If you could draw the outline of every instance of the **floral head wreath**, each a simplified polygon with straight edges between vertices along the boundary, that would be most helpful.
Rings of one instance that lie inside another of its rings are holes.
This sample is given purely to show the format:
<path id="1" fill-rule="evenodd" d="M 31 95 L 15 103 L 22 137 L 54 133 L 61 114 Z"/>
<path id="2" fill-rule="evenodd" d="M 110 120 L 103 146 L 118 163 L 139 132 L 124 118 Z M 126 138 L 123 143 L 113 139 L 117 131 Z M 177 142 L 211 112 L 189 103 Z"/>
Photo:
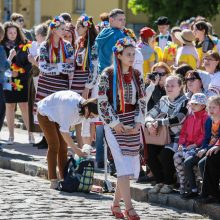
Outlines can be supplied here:
<path id="1" fill-rule="evenodd" d="M 115 45 L 112 49 L 114 54 L 114 62 L 113 81 L 113 106 L 114 110 L 117 110 L 117 94 L 119 94 L 120 106 L 120 110 L 123 112 L 125 112 L 125 107 L 124 92 L 123 83 L 123 79 L 119 62 L 119 60 L 117 57 L 118 53 L 122 52 L 126 46 L 130 46 L 135 47 L 135 41 L 128 37 L 125 37 L 118 40 Z"/>
<path id="2" fill-rule="evenodd" d="M 136 36 L 133 30 L 125 28 L 123 30 L 126 35 L 127 36 L 131 38 L 135 41 L 137 41 Z"/>
<path id="3" fill-rule="evenodd" d="M 116 42 L 116 43 L 114 47 L 112 49 L 115 55 L 116 54 L 117 54 L 123 51 L 125 46 L 131 46 L 135 47 L 135 41 L 133 40 L 129 37 L 125 37 L 120 39 Z"/>
<path id="4" fill-rule="evenodd" d="M 84 27 L 86 27 L 90 28 L 92 25 L 92 17 L 88 17 L 87 15 L 84 15 L 79 18 L 79 19 L 82 23 Z"/>
<path id="5" fill-rule="evenodd" d="M 64 19 L 60 16 L 56 16 L 51 22 L 49 26 L 51 30 L 52 29 L 57 28 L 63 23 L 65 23 Z"/>

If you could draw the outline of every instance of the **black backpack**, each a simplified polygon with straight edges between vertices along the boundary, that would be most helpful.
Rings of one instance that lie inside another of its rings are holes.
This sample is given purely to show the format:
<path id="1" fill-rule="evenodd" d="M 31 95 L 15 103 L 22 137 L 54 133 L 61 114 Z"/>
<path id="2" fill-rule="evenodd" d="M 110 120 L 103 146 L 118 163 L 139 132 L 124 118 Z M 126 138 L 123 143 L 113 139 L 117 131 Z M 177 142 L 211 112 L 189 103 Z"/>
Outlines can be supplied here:
<path id="1" fill-rule="evenodd" d="M 82 192 L 89 193 L 91 190 L 93 184 L 94 178 L 94 162 L 90 160 L 82 160 L 77 167 L 76 162 L 72 156 L 69 159 L 65 168 L 64 175 L 64 180 L 59 182 L 58 190 L 72 193 L 70 192 Z"/>

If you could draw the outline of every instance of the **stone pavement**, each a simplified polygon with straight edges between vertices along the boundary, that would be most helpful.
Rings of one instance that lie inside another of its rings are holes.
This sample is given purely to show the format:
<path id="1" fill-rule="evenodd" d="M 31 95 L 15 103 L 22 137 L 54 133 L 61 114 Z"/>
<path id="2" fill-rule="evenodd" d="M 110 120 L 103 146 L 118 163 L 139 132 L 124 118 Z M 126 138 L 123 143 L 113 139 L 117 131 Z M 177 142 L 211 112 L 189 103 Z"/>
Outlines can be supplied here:
<path id="1" fill-rule="evenodd" d="M 43 179 L 22 174 L 12 171 L 0 169 L 0 214 L 0 220 L 24 219 L 50 220 L 57 219 L 81 219 L 79 220 L 87 219 L 91 220 L 100 219 L 115 219 L 111 216 L 110 207 L 112 200 L 112 196 L 93 193 L 88 194 L 80 193 L 65 193 L 49 189 L 49 182 Z M 160 206 L 152 205 L 148 203 L 134 202 L 135 207 L 142 219 L 165 219 L 169 220 L 174 219 L 188 220 L 193 219 L 209 219 L 199 215 L 186 212 L 182 212 L 177 210 Z"/>
<path id="2" fill-rule="evenodd" d="M 47 179 L 47 166 L 45 157 L 46 155 L 46 150 L 39 150 L 26 143 L 28 142 L 27 131 L 20 129 L 15 129 L 15 144 L 10 146 L 4 145 L 5 142 L 8 138 L 8 132 L 5 126 L 1 132 L 1 142 L 3 143 L 3 151 L 0 151 L 0 168 L 2 168 L 16 171 L 20 173 L 27 174 L 33 176 L 38 176 Z M 133 199 L 137 201 L 145 202 L 151 202 L 156 203 L 160 205 L 172 207 L 190 212 L 198 213 L 207 216 L 211 217 L 213 219 L 220 219 L 220 205 L 216 204 L 203 205 L 199 204 L 194 200 L 183 200 L 176 191 L 170 194 L 151 194 L 147 191 L 153 187 L 149 184 L 138 184 L 132 181 L 131 186 L 131 194 Z M 103 170 L 96 169 L 95 176 L 95 184 L 103 187 L 103 183 L 104 177 Z M 109 179 L 114 186 L 116 179 L 110 176 Z M 35 135 L 37 142 L 42 138 L 38 135 Z M 26 177 L 31 179 L 34 177 Z M 0 185 L 1 183 L 1 177 L 0 179 Z"/>

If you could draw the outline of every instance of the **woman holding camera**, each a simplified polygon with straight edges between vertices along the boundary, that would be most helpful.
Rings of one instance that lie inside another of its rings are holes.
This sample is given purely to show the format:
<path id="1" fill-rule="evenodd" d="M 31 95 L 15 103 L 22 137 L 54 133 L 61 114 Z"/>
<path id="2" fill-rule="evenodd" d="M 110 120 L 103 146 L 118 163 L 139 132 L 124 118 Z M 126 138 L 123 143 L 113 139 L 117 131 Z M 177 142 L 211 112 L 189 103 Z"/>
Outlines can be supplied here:
<path id="1" fill-rule="evenodd" d="M 167 64 L 163 62 L 159 62 L 159 63 L 154 64 L 151 70 L 152 70 L 152 73 L 148 75 L 148 79 L 150 80 L 150 84 L 147 84 L 146 93 L 146 113 L 154 107 L 157 102 L 158 104 L 158 102 L 162 96 L 166 95 L 165 89 L 164 87 L 165 81 L 167 77 L 171 72 L 171 70 Z"/>
<path id="2" fill-rule="evenodd" d="M 160 100 L 146 115 L 145 121 L 145 125 L 152 136 L 156 136 L 158 131 L 158 127 L 163 126 L 168 126 L 170 138 L 171 140 L 170 144 L 162 145 L 158 145 L 148 144 L 148 164 L 155 178 L 157 183 L 154 188 L 149 191 L 152 193 L 170 193 L 173 189 L 175 167 L 174 166 L 173 155 L 177 150 L 179 137 L 182 125 L 188 111 L 187 106 L 188 98 L 184 95 L 183 88 L 183 83 L 180 77 L 176 75 L 171 75 L 166 78 L 165 84 L 166 96 L 163 96 Z M 161 113 L 166 114 L 166 118 L 157 118 Z"/>

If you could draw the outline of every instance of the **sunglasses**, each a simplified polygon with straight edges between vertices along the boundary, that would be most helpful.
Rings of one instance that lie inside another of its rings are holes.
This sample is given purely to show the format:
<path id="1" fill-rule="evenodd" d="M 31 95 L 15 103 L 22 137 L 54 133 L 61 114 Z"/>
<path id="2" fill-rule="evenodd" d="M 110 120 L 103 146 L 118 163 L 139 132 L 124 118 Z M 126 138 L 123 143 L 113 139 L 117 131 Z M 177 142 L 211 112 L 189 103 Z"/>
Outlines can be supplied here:
<path id="1" fill-rule="evenodd" d="M 19 22 L 24 22 L 24 19 L 20 18 L 16 20 Z"/>
<path id="2" fill-rule="evenodd" d="M 191 77 L 193 78 L 185 78 L 186 83 L 188 81 L 194 81 L 198 79 L 195 77 Z"/>
<path id="3" fill-rule="evenodd" d="M 167 75 L 167 73 L 165 72 L 158 72 L 158 75 L 161 77 Z"/>

